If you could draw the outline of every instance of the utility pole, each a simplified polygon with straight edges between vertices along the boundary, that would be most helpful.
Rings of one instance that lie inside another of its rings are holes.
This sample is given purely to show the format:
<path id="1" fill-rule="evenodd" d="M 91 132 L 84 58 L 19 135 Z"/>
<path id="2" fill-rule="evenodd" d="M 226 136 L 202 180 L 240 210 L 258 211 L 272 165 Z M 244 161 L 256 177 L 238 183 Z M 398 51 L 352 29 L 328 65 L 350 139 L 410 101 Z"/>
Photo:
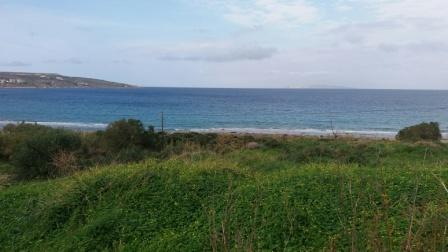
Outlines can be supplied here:
<path id="1" fill-rule="evenodd" d="M 161 130 L 163 134 L 164 132 L 164 114 L 165 113 L 161 112 Z"/>
<path id="2" fill-rule="evenodd" d="M 161 136 L 162 140 L 161 138 L 162 149 L 166 148 L 165 147 L 165 140 L 164 125 L 164 113 L 162 112 L 160 113 L 161 117 Z"/>
<path id="3" fill-rule="evenodd" d="M 334 138 L 336 139 L 338 137 L 337 134 L 334 129 L 333 124 L 333 120 L 331 120 L 331 130 Z"/>

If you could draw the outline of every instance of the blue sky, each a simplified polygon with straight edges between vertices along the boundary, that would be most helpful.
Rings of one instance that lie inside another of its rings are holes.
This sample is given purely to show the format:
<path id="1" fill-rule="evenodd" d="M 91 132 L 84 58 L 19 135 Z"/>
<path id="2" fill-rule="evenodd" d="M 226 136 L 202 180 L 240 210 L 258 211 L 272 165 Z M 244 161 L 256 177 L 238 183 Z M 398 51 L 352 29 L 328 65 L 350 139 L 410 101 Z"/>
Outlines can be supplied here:
<path id="1" fill-rule="evenodd" d="M 331 1 L 303 0 L 153 0 L 89 0 L 68 1 L 44 0 L 0 0 L 0 71 L 53 72 L 68 75 L 93 77 L 148 86 L 241 87 L 267 87 L 271 88 L 339 86 L 367 88 L 448 89 L 448 17 L 445 13 L 448 8 L 448 0 L 335 0 Z"/>

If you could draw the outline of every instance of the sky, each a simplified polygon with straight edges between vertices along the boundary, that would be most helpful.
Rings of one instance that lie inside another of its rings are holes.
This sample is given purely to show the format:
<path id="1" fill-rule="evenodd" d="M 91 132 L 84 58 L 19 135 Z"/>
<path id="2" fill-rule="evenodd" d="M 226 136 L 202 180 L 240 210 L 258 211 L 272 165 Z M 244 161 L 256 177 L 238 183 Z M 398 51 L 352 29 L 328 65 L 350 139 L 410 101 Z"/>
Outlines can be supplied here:
<path id="1" fill-rule="evenodd" d="M 448 0 L 149 0 L 0 0 L 0 71 L 29 72 L 48 72 L 74 76 L 91 77 L 146 86 L 179 87 L 211 87 L 278 88 L 333 87 L 405 89 L 448 89 Z"/>

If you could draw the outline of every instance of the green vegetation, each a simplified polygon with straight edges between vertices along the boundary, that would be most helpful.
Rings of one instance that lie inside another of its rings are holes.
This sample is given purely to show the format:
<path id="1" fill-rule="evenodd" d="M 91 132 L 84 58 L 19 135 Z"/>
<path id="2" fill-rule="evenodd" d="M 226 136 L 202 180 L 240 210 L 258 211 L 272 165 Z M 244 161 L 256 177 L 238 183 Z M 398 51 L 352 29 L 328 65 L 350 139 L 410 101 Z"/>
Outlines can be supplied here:
<path id="1" fill-rule="evenodd" d="M 443 251 L 448 249 L 448 168 L 448 145 L 440 142 L 424 142 L 412 143 L 382 140 L 300 138 L 292 137 L 244 136 L 187 133 L 165 134 L 143 129 L 138 123 L 126 121 L 119 129 L 132 128 L 127 135 L 118 133 L 112 135 L 136 141 L 119 149 L 110 150 L 104 139 L 106 132 L 79 133 L 80 144 L 67 146 L 64 153 L 74 152 L 75 165 L 83 167 L 66 176 L 50 180 L 12 181 L 0 188 L 0 249 L 7 251 L 261 251 L 344 251 L 350 250 L 369 251 Z M 119 164 L 117 157 L 103 161 L 124 151 L 142 150 L 143 154 L 136 161 L 125 160 L 126 164 Z M 0 173 L 11 174 L 15 170 L 6 159 L 0 166 Z M 2 132 L 3 143 L 12 143 L 10 133 Z M 68 136 L 69 132 L 56 131 L 57 139 Z M 153 141 L 151 145 L 138 141 L 139 137 Z M 258 142 L 259 148 L 247 148 L 250 142 Z M 87 165 L 103 159 L 96 167 Z M 61 158 L 68 163 L 69 157 Z"/>
<path id="2" fill-rule="evenodd" d="M 414 142 L 419 141 L 440 141 L 442 137 L 438 122 L 431 122 L 429 123 L 423 123 L 409 127 L 403 129 L 398 132 L 397 138 L 398 140 Z"/>
<path id="3" fill-rule="evenodd" d="M 109 125 L 104 133 L 102 140 L 104 141 L 106 148 L 112 152 L 118 153 L 119 152 L 131 148 L 141 148 L 146 147 L 155 148 L 155 144 L 152 140 L 149 132 L 145 130 L 145 129 L 141 121 L 130 119 L 128 120 L 122 120 L 114 122 Z"/>
<path id="4" fill-rule="evenodd" d="M 81 141 L 79 135 L 72 132 L 59 129 L 46 129 L 41 131 L 37 134 L 33 134 L 29 136 L 17 145 L 14 153 L 11 158 L 13 163 L 18 169 L 18 175 L 20 178 L 53 177 L 58 175 L 60 166 L 56 165 L 57 159 L 78 149 L 81 145 Z"/>
<path id="5" fill-rule="evenodd" d="M 193 143 L 203 147 L 216 144 L 217 134 L 180 133 L 168 134 L 161 132 L 156 132 L 152 126 L 146 129 L 140 121 L 131 119 L 112 122 L 104 131 L 90 132 L 78 132 L 60 129 L 56 129 L 39 125 L 22 123 L 15 125 L 11 124 L 4 127 L 0 132 L 0 162 L 13 164 L 15 168 L 12 173 L 17 179 L 26 180 L 38 178 L 51 178 L 68 175 L 90 167 L 115 163 L 130 163 L 143 160 L 149 157 L 164 157 L 183 151 L 182 146 L 187 143 Z"/>

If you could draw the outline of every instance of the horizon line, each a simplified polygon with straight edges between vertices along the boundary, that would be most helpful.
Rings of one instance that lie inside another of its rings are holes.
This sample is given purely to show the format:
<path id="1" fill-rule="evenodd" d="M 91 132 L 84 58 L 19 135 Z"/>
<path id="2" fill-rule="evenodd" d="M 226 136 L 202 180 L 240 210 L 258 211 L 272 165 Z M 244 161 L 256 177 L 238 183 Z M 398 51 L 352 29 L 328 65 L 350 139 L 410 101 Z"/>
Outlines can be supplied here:
<path id="1" fill-rule="evenodd" d="M 54 72 L 34 72 L 12 71 L 6 71 L 0 70 L 0 73 L 26 74 L 37 74 L 58 75 L 67 77 L 78 78 L 87 78 L 123 84 L 134 86 L 130 88 L 175 88 L 204 89 L 268 89 L 272 90 L 279 89 L 277 90 L 290 89 L 296 89 L 319 90 L 381 90 L 412 91 L 448 91 L 448 89 L 429 89 L 409 88 L 411 89 L 403 88 L 362 88 L 341 86 L 337 85 L 333 87 L 331 85 L 327 85 L 330 87 L 291 87 L 291 84 L 287 87 L 231 87 L 195 86 L 166 86 L 150 85 L 148 86 L 140 84 L 136 84 L 129 82 L 125 81 L 125 82 L 106 79 L 107 78 L 84 76 L 78 76 L 62 74 Z M 21 88 L 23 87 L 7 87 L 10 88 Z M 24 87 L 25 88 L 29 87 Z"/>

